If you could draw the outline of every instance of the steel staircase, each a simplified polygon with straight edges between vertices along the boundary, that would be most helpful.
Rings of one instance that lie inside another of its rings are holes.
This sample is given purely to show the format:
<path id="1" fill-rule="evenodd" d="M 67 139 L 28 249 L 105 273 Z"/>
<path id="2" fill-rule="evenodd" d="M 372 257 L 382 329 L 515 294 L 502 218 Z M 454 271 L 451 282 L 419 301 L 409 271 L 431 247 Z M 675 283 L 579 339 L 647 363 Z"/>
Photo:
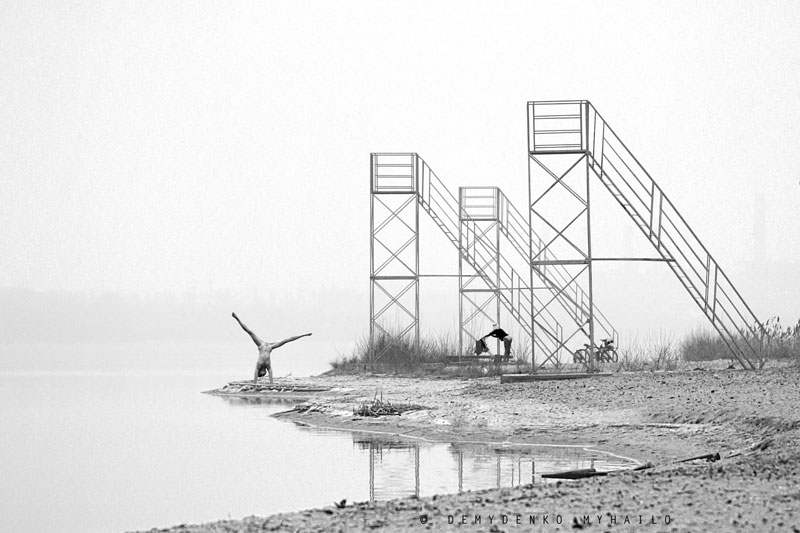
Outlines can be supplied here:
<path id="1" fill-rule="evenodd" d="M 763 327 L 727 276 L 667 196 L 592 105 L 588 102 L 581 102 L 580 121 L 586 131 L 581 140 L 587 152 L 589 167 L 670 267 L 680 282 L 717 331 L 734 356 L 744 368 L 756 369 L 753 360 L 762 361 Z"/>
<path id="2" fill-rule="evenodd" d="M 541 265 L 531 265 L 538 278 L 550 289 L 552 295 L 551 300 L 558 300 L 562 307 L 569 315 L 578 327 L 583 328 L 587 326 L 590 318 L 589 307 L 589 297 L 581 286 L 576 280 L 571 278 L 567 270 L 560 265 Z M 529 257 L 530 250 L 538 251 L 543 248 L 542 238 L 532 230 L 529 236 L 528 231 L 528 223 L 507 197 L 499 190 L 501 221 L 501 229 L 518 252 L 525 258 Z M 595 304 L 593 314 L 596 326 L 600 328 L 599 332 L 602 336 L 618 341 L 618 333 L 607 318 L 602 314 Z M 546 250 L 539 258 L 546 261 L 556 259 Z M 535 309 L 545 309 L 550 302 L 537 301 Z M 530 239 L 531 243 L 531 248 L 523 244 Z M 588 331 L 583 331 L 588 337 Z M 530 264 L 529 258 L 526 263 Z"/>
<path id="3" fill-rule="evenodd" d="M 549 302 L 543 302 L 534 295 L 534 306 L 531 305 L 531 292 L 527 290 L 509 291 L 499 290 L 498 294 L 504 306 L 516 320 L 527 335 L 531 335 L 531 308 L 536 310 L 532 321 L 541 331 L 534 340 L 535 345 L 547 354 L 557 354 L 564 345 L 562 326 L 546 307 Z M 420 178 L 418 196 L 420 204 L 456 248 L 463 249 L 459 244 L 459 203 L 420 156 L 414 154 L 417 173 Z M 580 329 L 586 328 L 589 320 L 589 299 L 582 287 L 561 267 L 554 265 L 547 267 L 542 265 L 532 267 L 539 278 L 550 291 L 550 298 L 559 302 Z M 523 263 L 530 266 L 530 250 L 526 244 L 530 239 L 535 251 L 541 244 L 541 237 L 528 231 L 528 223 L 499 188 L 494 188 L 498 193 L 498 209 L 497 218 L 500 230 L 512 245 Z M 496 256 L 496 251 L 489 241 L 477 238 L 475 245 L 462 251 L 465 257 L 487 286 L 497 289 L 497 281 L 485 275 L 482 267 Z M 527 272 L 522 277 L 504 257 L 500 256 L 499 273 L 501 287 L 522 287 L 528 284 L 530 279 Z M 594 312 L 595 322 L 606 337 L 617 340 L 617 332 L 595 305 Z"/>
<path id="4" fill-rule="evenodd" d="M 418 154 L 410 154 L 414 159 L 418 186 L 417 197 L 421 206 L 450 241 L 460 252 L 462 256 L 475 271 L 475 275 L 489 288 L 494 289 L 503 306 L 511 315 L 527 335 L 531 336 L 531 305 L 529 292 L 522 290 L 512 291 L 500 290 L 501 288 L 518 287 L 529 279 L 527 275 L 521 276 L 502 255 L 498 255 L 492 243 L 485 239 L 478 237 L 471 240 L 467 246 L 462 246 L 459 241 L 463 233 L 468 231 L 468 221 L 463 229 L 459 227 L 462 222 L 459 213 L 459 202 Z M 534 339 L 537 348 L 551 353 L 559 349 L 561 327 L 551 314 L 536 316 L 533 322 L 544 334 Z M 485 266 L 499 258 L 496 273 L 499 279 L 495 279 L 486 274 Z"/>

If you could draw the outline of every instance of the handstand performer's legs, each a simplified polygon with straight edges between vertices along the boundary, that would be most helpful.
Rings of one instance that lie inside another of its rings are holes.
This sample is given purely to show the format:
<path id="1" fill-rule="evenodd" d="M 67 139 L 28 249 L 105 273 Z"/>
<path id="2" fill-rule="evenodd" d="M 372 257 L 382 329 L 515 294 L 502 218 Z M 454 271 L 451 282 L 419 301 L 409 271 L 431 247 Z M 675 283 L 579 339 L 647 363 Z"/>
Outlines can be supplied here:
<path id="1" fill-rule="evenodd" d="M 241 321 L 235 313 L 232 313 L 232 317 L 237 321 L 240 326 L 252 339 L 257 346 L 261 346 L 264 342 L 252 331 L 244 324 Z"/>

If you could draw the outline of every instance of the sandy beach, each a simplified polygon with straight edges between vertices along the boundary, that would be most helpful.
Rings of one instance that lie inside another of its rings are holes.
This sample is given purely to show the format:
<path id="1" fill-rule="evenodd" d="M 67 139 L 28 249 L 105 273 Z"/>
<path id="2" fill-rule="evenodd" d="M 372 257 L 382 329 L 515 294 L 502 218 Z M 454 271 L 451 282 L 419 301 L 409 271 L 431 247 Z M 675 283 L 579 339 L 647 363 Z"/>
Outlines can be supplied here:
<path id="1" fill-rule="evenodd" d="M 345 531 L 377 530 L 554 531 L 585 529 L 596 531 L 800 531 L 800 452 L 797 447 L 800 430 L 800 367 L 782 366 L 756 371 L 714 368 L 707 363 L 668 372 L 622 372 L 584 379 L 501 384 L 499 378 L 409 377 L 382 375 L 327 375 L 280 382 L 280 386 L 328 389 L 297 400 L 298 408 L 276 415 L 286 421 L 340 429 L 376 431 L 446 442 L 463 441 L 564 444 L 584 444 L 631 458 L 653 467 L 592 478 L 374 503 L 352 503 L 341 509 L 334 507 L 197 525 L 184 525 L 151 531 L 184 532 Z M 418 404 L 425 407 L 399 416 L 363 417 L 353 415 L 353 408 L 377 395 L 388 402 Z M 287 394 L 263 387 L 243 393 L 269 395 Z M 684 459 L 715 453 L 721 455 L 718 461 Z M 235 384 L 221 390 L 235 391 L 242 387 Z"/>

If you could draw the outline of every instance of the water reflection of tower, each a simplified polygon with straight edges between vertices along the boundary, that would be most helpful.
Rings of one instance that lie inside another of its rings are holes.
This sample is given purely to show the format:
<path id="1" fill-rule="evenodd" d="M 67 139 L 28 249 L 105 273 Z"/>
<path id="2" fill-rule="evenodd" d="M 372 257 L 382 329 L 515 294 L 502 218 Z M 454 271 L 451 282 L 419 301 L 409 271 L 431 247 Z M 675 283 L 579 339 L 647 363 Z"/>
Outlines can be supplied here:
<path id="1" fill-rule="evenodd" d="M 451 443 L 448 450 L 456 460 L 458 475 L 458 491 L 483 489 L 489 487 L 488 480 L 495 479 L 494 485 L 498 488 L 505 486 L 515 486 L 527 483 L 533 483 L 536 470 L 535 461 L 535 454 L 532 448 L 510 448 L 479 443 Z"/>
<path id="2" fill-rule="evenodd" d="M 533 483 L 536 470 L 534 457 L 530 450 L 520 451 L 480 444 L 450 443 L 449 451 L 454 460 L 454 486 L 446 482 L 445 492 L 482 489 L 492 485 L 485 482 L 496 475 L 496 487 L 520 485 L 526 483 Z M 369 501 L 392 499 L 411 495 L 420 496 L 420 443 L 366 436 L 353 438 L 358 448 L 369 450 Z M 413 455 L 414 479 L 414 490 L 410 489 L 409 455 Z M 491 477 L 486 469 L 481 467 L 481 463 L 492 471 Z"/>
<path id="3" fill-rule="evenodd" d="M 376 462 L 382 465 L 385 451 L 387 459 L 393 452 L 402 451 L 412 451 L 414 459 L 414 495 L 419 497 L 420 491 L 420 447 L 418 443 L 414 443 L 395 440 L 385 440 L 373 438 L 354 438 L 354 443 L 361 448 L 368 448 L 369 452 L 369 501 L 375 501 L 376 497 Z M 384 486 L 378 486 L 385 494 L 380 494 L 379 499 L 389 499 L 403 497 L 409 494 L 408 489 L 403 487 L 406 481 L 404 476 L 392 478 L 390 473 L 390 487 Z"/>
<path id="4" fill-rule="evenodd" d="M 361 435 L 354 438 L 354 443 L 361 449 L 369 452 L 369 501 L 394 499 L 414 495 L 444 494 L 497 487 L 511 487 L 536 482 L 542 474 L 588 468 L 596 468 L 601 471 L 617 470 L 633 466 L 629 460 L 578 446 L 561 447 L 557 446 L 512 446 L 483 443 L 452 442 L 444 450 L 441 444 L 424 444 L 418 441 L 409 441 L 385 436 Z M 452 462 L 443 459 L 442 452 L 450 456 Z M 424 487 L 421 487 L 421 477 L 424 477 Z M 422 465 L 426 471 L 421 474 Z"/>

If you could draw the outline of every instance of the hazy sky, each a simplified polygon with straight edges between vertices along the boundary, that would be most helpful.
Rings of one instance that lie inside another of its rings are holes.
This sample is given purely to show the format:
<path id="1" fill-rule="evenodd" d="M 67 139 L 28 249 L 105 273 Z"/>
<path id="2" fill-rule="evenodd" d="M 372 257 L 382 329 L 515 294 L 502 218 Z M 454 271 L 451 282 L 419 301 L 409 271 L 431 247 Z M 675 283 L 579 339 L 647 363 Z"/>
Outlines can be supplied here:
<path id="1" fill-rule="evenodd" d="M 764 205 L 765 254 L 773 262 L 799 261 L 800 163 L 794 152 L 800 143 L 800 5 L 796 2 L 269 2 L 16 2 L 3 2 L 0 23 L 0 286 L 137 293 L 216 289 L 291 294 L 329 285 L 366 293 L 369 286 L 369 152 L 417 151 L 454 190 L 458 185 L 499 185 L 521 207 L 527 202 L 526 100 L 589 99 L 669 196 L 725 270 L 734 273 L 753 258 L 756 198 Z M 796 301 L 781 301 L 776 284 L 798 291 L 800 275 L 786 279 L 741 279 L 744 285 L 770 287 L 779 300 L 760 306 L 797 314 Z M 617 229 L 598 212 L 598 247 L 640 237 L 631 224 Z"/>

